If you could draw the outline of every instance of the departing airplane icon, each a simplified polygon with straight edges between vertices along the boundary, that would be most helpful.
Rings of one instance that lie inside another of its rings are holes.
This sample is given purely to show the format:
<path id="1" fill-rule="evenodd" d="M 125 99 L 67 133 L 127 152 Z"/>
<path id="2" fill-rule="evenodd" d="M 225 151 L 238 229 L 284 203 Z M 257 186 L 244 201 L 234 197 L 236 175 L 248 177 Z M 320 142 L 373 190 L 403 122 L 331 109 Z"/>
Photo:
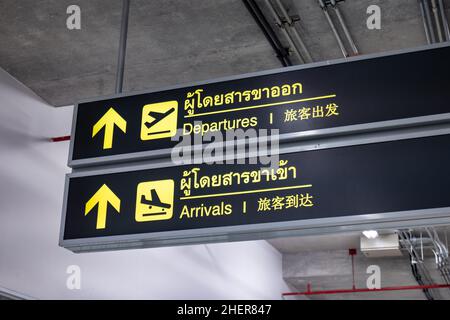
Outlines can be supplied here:
<path id="1" fill-rule="evenodd" d="M 147 114 L 150 116 L 155 119 L 153 121 L 149 122 L 148 121 L 144 123 L 147 128 L 150 129 L 150 128 L 158 123 L 169 115 L 175 111 L 175 108 L 172 108 L 165 112 L 161 112 L 151 111 Z"/>
<path id="2" fill-rule="evenodd" d="M 165 138 L 169 138 L 175 136 L 177 132 L 178 112 L 178 102 L 174 100 L 172 101 L 168 101 L 149 104 L 144 105 L 142 109 L 141 128 L 140 138 L 144 141 Z"/>
<path id="3" fill-rule="evenodd" d="M 144 204 L 148 205 L 150 209 L 153 207 L 157 207 L 162 208 L 162 210 L 171 208 L 171 206 L 170 204 L 161 202 L 161 201 L 155 189 L 152 189 L 151 192 L 151 200 L 148 200 L 143 194 L 141 197 L 141 203 Z"/>

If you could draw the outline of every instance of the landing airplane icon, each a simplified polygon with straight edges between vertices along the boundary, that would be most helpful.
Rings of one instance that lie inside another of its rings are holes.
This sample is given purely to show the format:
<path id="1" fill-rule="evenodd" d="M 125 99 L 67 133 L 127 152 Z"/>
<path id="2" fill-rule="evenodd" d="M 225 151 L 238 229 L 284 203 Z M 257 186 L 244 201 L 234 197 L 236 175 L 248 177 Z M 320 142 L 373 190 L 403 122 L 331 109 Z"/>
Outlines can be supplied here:
<path id="1" fill-rule="evenodd" d="M 147 114 L 150 116 L 155 119 L 153 121 L 149 122 L 148 121 L 144 123 L 147 128 L 150 129 L 150 128 L 158 123 L 176 110 L 173 107 L 172 108 L 165 112 L 161 112 L 151 111 Z M 165 131 L 160 131 L 162 132 L 148 133 L 150 134 L 154 134 L 163 132 L 167 132 Z"/>
<path id="2" fill-rule="evenodd" d="M 145 181 L 138 184 L 136 192 L 136 203 L 135 220 L 140 223 L 144 222 L 166 220 L 173 218 L 174 198 L 174 191 L 175 189 L 174 180 L 170 179 L 165 179 L 163 180 Z"/>
<path id="3" fill-rule="evenodd" d="M 169 209 L 171 208 L 171 204 L 161 202 L 161 201 L 155 189 L 151 189 L 151 200 L 149 200 L 144 196 L 146 195 L 141 195 L 141 203 L 144 204 L 148 205 L 150 210 L 153 207 L 157 207 L 161 208 L 162 212 L 152 213 L 147 213 L 143 215 L 150 215 L 165 214 L 164 209 Z"/>

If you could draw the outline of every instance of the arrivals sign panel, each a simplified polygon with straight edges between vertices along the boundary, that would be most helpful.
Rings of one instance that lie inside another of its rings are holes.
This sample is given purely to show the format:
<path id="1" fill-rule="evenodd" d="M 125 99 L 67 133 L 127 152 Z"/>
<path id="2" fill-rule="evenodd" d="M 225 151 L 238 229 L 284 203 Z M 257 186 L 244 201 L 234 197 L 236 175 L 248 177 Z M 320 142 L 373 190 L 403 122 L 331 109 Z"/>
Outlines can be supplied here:
<path id="1" fill-rule="evenodd" d="M 450 68 L 450 46 L 405 53 L 368 58 L 353 58 L 346 61 L 320 63 L 305 67 L 301 66 L 207 82 L 190 86 L 175 87 L 160 91 L 104 99 L 79 103 L 75 108 L 69 166 L 79 166 L 147 158 L 170 154 L 170 149 L 179 142 L 179 136 L 190 137 L 195 134 L 202 137 L 219 132 L 223 133 L 231 129 L 279 129 L 281 140 L 299 138 L 301 134 L 313 130 L 316 134 L 335 128 L 356 128 L 359 124 L 380 123 L 380 127 L 388 125 L 381 122 L 435 115 L 448 116 L 450 96 L 450 78 L 447 73 Z"/>
<path id="2" fill-rule="evenodd" d="M 266 238 L 275 234 L 279 236 L 283 232 L 322 226 L 326 220 L 333 226 L 379 221 L 387 217 L 391 220 L 407 221 L 418 218 L 416 210 L 420 210 L 420 218 L 425 218 L 430 210 L 444 210 L 448 216 L 450 208 L 450 135 L 429 137 L 285 154 L 280 155 L 277 169 L 260 169 L 261 165 L 257 164 L 208 165 L 204 164 L 151 169 L 136 169 L 128 168 L 101 170 L 94 173 L 84 172 L 71 174 L 67 177 L 61 234 L 61 245 L 73 251 L 101 250 L 175 244 Z"/>

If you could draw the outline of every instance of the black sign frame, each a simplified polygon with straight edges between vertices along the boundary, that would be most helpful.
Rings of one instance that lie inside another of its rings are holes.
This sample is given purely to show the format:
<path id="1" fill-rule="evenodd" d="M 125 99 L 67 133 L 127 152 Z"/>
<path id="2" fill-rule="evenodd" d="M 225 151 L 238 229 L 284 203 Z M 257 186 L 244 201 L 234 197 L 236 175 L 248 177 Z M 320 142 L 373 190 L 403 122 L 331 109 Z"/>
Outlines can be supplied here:
<path id="1" fill-rule="evenodd" d="M 120 235 L 68 240 L 64 240 L 64 231 L 66 215 L 69 183 L 71 178 L 144 170 L 172 166 L 167 163 L 121 166 L 104 169 L 71 173 L 66 176 L 65 190 L 60 235 L 60 245 L 72 251 L 79 252 L 126 249 L 180 245 L 265 239 L 281 237 L 353 231 L 359 231 L 370 229 L 400 228 L 430 225 L 450 224 L 450 207 L 445 207 L 394 212 L 374 213 L 364 215 L 346 216 L 293 221 L 271 222 L 256 224 L 213 227 L 124 235 Z M 432 127 L 401 129 L 395 132 L 385 133 L 369 133 L 356 137 L 329 139 L 319 142 L 313 142 L 308 145 L 301 145 L 295 144 L 281 149 L 280 154 L 296 153 L 311 150 L 320 150 L 387 142 L 450 135 L 450 124 L 432 126 Z"/>
<path id="2" fill-rule="evenodd" d="M 128 94 L 110 95 L 93 99 L 88 99 L 81 101 L 74 106 L 74 109 L 68 165 L 74 168 L 88 166 L 117 163 L 131 161 L 136 161 L 159 158 L 170 156 L 171 148 L 161 149 L 149 151 L 144 151 L 80 159 L 74 159 L 74 140 L 77 138 L 76 129 L 78 110 L 78 105 L 81 103 L 91 102 L 101 100 L 133 96 L 141 94 L 146 94 L 184 88 L 204 85 L 259 76 L 268 75 L 329 65 L 334 65 L 356 61 L 366 60 L 408 53 L 418 52 L 427 50 L 450 47 L 449 43 L 441 43 L 408 50 L 399 50 L 387 53 L 367 55 L 321 62 L 246 74 L 236 76 L 220 78 L 211 80 L 166 87 L 148 91 L 139 92 L 135 92 Z M 333 135 L 349 134 L 414 126 L 420 124 L 432 124 L 450 120 L 450 113 L 441 113 L 439 114 L 431 115 L 401 119 L 342 126 L 337 127 L 281 134 L 280 137 L 280 142 L 298 141 Z M 195 148 L 200 148 L 203 146 L 198 146 Z"/>

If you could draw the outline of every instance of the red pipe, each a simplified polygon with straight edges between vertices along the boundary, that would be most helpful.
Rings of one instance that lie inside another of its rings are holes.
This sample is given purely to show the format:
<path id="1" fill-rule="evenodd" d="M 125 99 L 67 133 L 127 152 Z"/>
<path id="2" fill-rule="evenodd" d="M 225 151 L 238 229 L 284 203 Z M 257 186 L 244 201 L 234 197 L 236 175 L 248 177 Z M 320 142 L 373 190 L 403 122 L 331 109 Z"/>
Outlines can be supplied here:
<path id="1" fill-rule="evenodd" d="M 69 139 L 72 137 L 68 136 L 63 136 L 59 137 L 53 137 L 49 139 L 53 142 L 58 142 L 71 140 Z"/>
<path id="2" fill-rule="evenodd" d="M 355 270 L 354 257 L 356 254 L 356 249 L 349 249 L 349 255 L 351 256 L 352 266 L 352 289 L 356 289 L 355 280 Z"/>
<path id="3" fill-rule="evenodd" d="M 306 295 L 318 295 L 350 293 L 369 292 L 397 291 L 406 290 L 414 290 L 433 289 L 446 288 L 450 288 L 450 284 L 434 284 L 430 285 L 425 285 L 405 286 L 401 286 L 387 287 L 376 289 L 363 288 L 347 289 L 324 290 L 320 291 L 311 291 L 309 285 L 307 291 L 303 292 L 294 292 L 282 293 L 282 296 Z"/>

